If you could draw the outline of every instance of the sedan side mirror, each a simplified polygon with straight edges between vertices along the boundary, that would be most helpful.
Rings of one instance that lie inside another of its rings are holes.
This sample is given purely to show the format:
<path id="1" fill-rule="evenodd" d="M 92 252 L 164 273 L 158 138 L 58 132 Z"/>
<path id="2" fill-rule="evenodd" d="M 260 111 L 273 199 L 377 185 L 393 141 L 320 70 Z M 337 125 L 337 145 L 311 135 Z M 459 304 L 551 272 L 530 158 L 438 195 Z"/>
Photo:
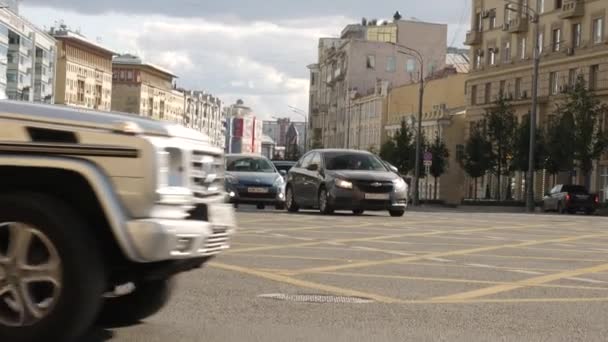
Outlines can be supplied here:
<path id="1" fill-rule="evenodd" d="M 285 170 L 279 170 L 279 172 L 282 176 L 286 176 L 287 175 L 287 171 Z"/>
<path id="2" fill-rule="evenodd" d="M 319 169 L 319 165 L 315 164 L 310 164 L 306 169 L 309 171 L 318 171 Z"/>
<path id="3" fill-rule="evenodd" d="M 399 172 L 398 168 L 392 165 L 389 165 L 389 169 L 393 172 L 395 173 L 399 173 Z"/>

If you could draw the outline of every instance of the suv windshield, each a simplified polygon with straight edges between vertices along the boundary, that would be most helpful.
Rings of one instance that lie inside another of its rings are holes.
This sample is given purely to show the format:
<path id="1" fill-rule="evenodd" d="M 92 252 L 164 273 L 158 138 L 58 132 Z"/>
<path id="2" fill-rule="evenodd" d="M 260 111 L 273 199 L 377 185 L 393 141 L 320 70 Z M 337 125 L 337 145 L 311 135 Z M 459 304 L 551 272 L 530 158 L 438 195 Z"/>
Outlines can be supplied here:
<path id="1" fill-rule="evenodd" d="M 383 163 L 376 157 L 372 155 L 360 153 L 326 153 L 324 156 L 325 165 L 327 170 L 350 170 L 373 171 L 387 171 L 387 169 Z"/>
<path id="2" fill-rule="evenodd" d="M 227 171 L 238 172 L 263 172 L 270 173 L 277 172 L 271 162 L 264 158 L 257 157 L 241 156 L 227 156 L 226 169 Z"/>

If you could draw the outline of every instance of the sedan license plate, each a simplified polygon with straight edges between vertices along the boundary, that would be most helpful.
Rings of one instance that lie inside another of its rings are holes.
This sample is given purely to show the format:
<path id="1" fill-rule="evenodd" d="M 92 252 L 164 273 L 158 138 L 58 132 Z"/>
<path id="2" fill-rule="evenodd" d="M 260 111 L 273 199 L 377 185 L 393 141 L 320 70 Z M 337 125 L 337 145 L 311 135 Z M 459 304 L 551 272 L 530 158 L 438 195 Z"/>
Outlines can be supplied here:
<path id="1" fill-rule="evenodd" d="M 247 189 L 248 193 L 263 194 L 268 193 L 270 189 L 266 188 L 251 187 Z"/>
<path id="2" fill-rule="evenodd" d="M 386 200 L 390 199 L 389 194 L 378 194 L 366 193 L 365 195 L 365 199 L 372 200 Z"/>

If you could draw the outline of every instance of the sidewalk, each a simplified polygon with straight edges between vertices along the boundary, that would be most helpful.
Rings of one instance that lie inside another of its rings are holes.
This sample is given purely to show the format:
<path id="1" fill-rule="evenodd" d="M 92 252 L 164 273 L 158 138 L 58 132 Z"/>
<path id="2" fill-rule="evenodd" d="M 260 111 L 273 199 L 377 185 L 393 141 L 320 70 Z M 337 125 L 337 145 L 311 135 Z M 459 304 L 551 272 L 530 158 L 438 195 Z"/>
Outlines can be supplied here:
<path id="1" fill-rule="evenodd" d="M 471 213 L 526 213 L 527 211 L 525 207 L 511 206 L 488 206 L 466 205 L 453 206 L 434 204 L 423 204 L 422 206 L 416 207 L 410 205 L 408 208 L 409 211 L 423 212 L 444 211 L 449 211 Z M 596 216 L 608 216 L 608 209 L 603 208 L 596 211 Z M 536 214 L 544 213 L 543 212 L 540 207 L 536 207 Z"/>

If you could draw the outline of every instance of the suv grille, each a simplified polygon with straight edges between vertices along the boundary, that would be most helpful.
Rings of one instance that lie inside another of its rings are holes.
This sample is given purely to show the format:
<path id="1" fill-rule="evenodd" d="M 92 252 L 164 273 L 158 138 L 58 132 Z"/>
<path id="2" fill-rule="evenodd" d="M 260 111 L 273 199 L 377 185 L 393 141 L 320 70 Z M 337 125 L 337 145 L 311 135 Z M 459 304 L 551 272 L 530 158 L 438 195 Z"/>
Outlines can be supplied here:
<path id="1" fill-rule="evenodd" d="M 213 155 L 200 151 L 193 151 L 191 158 L 191 169 L 190 174 L 191 178 L 192 190 L 196 198 L 204 198 L 220 194 L 224 188 L 224 165 L 222 158 L 217 155 Z"/>
<path id="2" fill-rule="evenodd" d="M 203 255 L 207 256 L 216 254 L 225 249 L 229 248 L 229 236 L 227 227 L 217 226 L 213 226 L 213 234 L 207 239 L 205 243 L 199 251 Z"/>

